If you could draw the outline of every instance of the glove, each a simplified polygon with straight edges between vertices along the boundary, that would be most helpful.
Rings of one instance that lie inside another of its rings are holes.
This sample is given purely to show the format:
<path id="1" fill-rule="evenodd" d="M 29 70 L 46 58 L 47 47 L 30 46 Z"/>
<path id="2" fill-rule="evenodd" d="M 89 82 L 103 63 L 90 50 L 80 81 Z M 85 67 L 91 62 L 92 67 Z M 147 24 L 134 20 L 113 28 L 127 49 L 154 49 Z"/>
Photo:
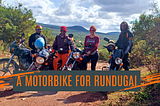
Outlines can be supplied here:
<path id="1" fill-rule="evenodd" d="M 124 54 L 125 55 L 129 52 L 127 51 L 125 51 Z"/>
<path id="2" fill-rule="evenodd" d="M 126 49 L 124 53 L 125 56 L 127 53 L 128 53 L 132 46 L 132 40 L 129 40 L 129 44 Z"/>

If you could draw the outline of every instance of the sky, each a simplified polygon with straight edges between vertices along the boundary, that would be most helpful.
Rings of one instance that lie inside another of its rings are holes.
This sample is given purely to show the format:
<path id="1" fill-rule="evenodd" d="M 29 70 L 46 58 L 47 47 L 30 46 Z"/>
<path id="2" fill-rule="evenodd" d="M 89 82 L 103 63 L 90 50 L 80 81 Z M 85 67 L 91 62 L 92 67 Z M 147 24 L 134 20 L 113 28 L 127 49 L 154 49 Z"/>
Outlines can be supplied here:
<path id="1" fill-rule="evenodd" d="M 33 14 L 33 17 L 36 18 L 36 22 L 39 23 L 49 24 L 54 25 L 63 26 L 61 25 L 70 26 L 81 26 L 87 29 L 89 29 L 91 25 L 93 25 L 97 28 L 97 32 L 101 32 L 105 33 L 112 32 L 120 32 L 120 24 L 123 20 L 129 23 L 130 28 L 132 27 L 130 23 L 132 21 L 139 18 L 140 14 L 144 13 L 142 12 L 150 13 L 149 9 L 151 8 L 151 3 L 154 1 L 158 3 L 159 9 L 160 7 L 160 1 L 156 0 L 2 0 L 2 3 L 7 4 L 14 6 L 19 2 L 23 4 L 23 6 L 27 8 L 32 10 Z"/>

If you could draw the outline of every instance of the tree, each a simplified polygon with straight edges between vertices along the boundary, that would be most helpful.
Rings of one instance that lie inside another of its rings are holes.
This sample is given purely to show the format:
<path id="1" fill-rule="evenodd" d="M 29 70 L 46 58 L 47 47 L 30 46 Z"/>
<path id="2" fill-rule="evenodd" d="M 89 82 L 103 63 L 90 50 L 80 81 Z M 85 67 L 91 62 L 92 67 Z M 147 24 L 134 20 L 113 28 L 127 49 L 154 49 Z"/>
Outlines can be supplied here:
<path id="1" fill-rule="evenodd" d="M 33 15 L 32 11 L 27 9 L 28 8 L 20 9 L 22 8 L 22 4 L 20 3 L 19 2 L 18 7 L 9 6 L 5 7 L 7 6 L 1 6 L 0 9 L 0 40 L 4 40 L 2 41 L 7 45 L 9 44 L 18 38 L 22 32 L 25 32 L 26 33 L 25 38 L 28 39 L 28 34 L 34 33 L 33 32 L 34 30 L 33 29 L 36 24 L 36 21 L 34 17 L 33 19 Z"/>
<path id="2" fill-rule="evenodd" d="M 47 29 L 43 29 L 42 33 L 46 36 L 47 42 L 47 44 L 52 45 L 55 39 L 55 35 L 54 37 L 52 34 L 54 30 L 50 30 L 49 28 L 45 28 Z"/>
<path id="3" fill-rule="evenodd" d="M 159 40 L 160 36 L 160 18 L 157 13 L 157 15 L 155 15 L 156 12 L 158 12 L 158 8 L 157 8 L 154 3 L 153 10 L 152 8 L 154 14 L 146 15 L 145 13 L 141 14 L 139 18 L 139 22 L 138 20 L 136 20 L 132 22 L 133 26 L 132 30 L 134 35 L 134 42 L 133 51 L 130 57 L 131 57 L 133 63 L 132 64 L 133 66 L 136 65 L 136 66 L 145 65 L 150 71 L 154 70 L 158 70 L 156 71 L 160 72 L 160 44 Z M 139 64 L 137 65 L 136 64 L 137 62 Z"/>

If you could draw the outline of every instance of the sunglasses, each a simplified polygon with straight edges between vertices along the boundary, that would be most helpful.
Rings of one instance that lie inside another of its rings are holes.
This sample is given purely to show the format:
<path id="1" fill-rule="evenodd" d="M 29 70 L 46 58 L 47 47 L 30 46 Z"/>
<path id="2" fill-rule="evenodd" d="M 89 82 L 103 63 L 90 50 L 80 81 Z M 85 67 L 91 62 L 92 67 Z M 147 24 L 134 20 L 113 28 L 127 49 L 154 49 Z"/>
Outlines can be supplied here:
<path id="1" fill-rule="evenodd" d="M 67 32 L 65 30 L 61 30 L 63 32 Z"/>
<path id="2" fill-rule="evenodd" d="M 95 29 L 90 29 L 90 31 L 95 31 Z"/>

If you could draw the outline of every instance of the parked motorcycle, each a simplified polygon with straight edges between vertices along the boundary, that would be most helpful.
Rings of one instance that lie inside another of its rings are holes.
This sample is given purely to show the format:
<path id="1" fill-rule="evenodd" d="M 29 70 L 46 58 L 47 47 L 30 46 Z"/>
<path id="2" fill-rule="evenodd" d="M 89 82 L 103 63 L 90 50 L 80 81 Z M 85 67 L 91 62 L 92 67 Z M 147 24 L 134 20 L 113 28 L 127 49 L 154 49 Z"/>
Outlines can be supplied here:
<path id="1" fill-rule="evenodd" d="M 66 41 L 70 46 L 71 44 L 71 49 L 70 54 L 67 60 L 67 61 L 62 69 L 63 72 L 65 69 L 70 71 L 73 70 L 82 70 L 82 65 L 83 55 L 86 54 L 86 49 L 87 49 L 92 45 L 87 45 L 89 46 L 85 47 L 85 49 L 81 50 L 76 47 L 75 49 L 74 46 L 72 42 L 68 41 Z M 71 34 L 67 35 L 71 38 L 73 38 L 73 34 Z M 81 41 L 78 42 L 82 45 L 83 45 L 81 42 Z"/>
<path id="2" fill-rule="evenodd" d="M 122 62 L 124 55 L 123 50 L 121 49 L 115 49 L 115 44 L 113 40 L 109 40 L 108 38 L 104 38 L 104 40 L 108 42 L 106 46 L 104 45 L 102 45 L 106 48 L 108 48 L 106 49 L 110 52 L 108 53 L 112 52 L 112 54 L 108 57 L 110 58 L 109 61 L 109 67 L 103 66 L 102 69 L 103 70 L 106 68 L 108 68 L 108 70 L 115 70 L 113 71 L 117 70 L 121 70 L 122 66 L 123 66 L 123 62 Z"/>
<path id="3" fill-rule="evenodd" d="M 21 37 L 18 37 L 19 41 L 19 43 L 16 41 L 12 42 L 9 47 L 9 50 L 12 55 L 11 58 L 4 58 L 0 60 L 0 76 L 3 76 L 9 73 L 9 74 L 13 74 L 13 71 L 16 70 L 27 70 L 27 69 L 31 63 L 30 58 L 31 58 L 30 55 L 30 50 L 24 47 L 23 44 L 25 40 L 22 40 L 23 35 L 24 37 L 24 32 L 23 34 L 22 32 Z M 18 58 L 19 65 L 18 63 L 17 65 L 17 62 L 13 60 L 14 56 L 17 56 Z"/>
<path id="4" fill-rule="evenodd" d="M 57 58 L 56 53 L 61 51 L 64 49 L 60 48 L 59 50 L 53 50 L 51 46 L 47 46 L 47 48 L 42 48 L 44 49 L 38 50 L 40 51 L 32 56 L 34 57 L 32 63 L 28 69 L 29 70 L 54 70 L 53 63 L 53 59 L 56 58 Z M 58 69 L 59 71 L 62 64 L 62 60 L 60 60 L 57 65 L 58 65 Z"/>

